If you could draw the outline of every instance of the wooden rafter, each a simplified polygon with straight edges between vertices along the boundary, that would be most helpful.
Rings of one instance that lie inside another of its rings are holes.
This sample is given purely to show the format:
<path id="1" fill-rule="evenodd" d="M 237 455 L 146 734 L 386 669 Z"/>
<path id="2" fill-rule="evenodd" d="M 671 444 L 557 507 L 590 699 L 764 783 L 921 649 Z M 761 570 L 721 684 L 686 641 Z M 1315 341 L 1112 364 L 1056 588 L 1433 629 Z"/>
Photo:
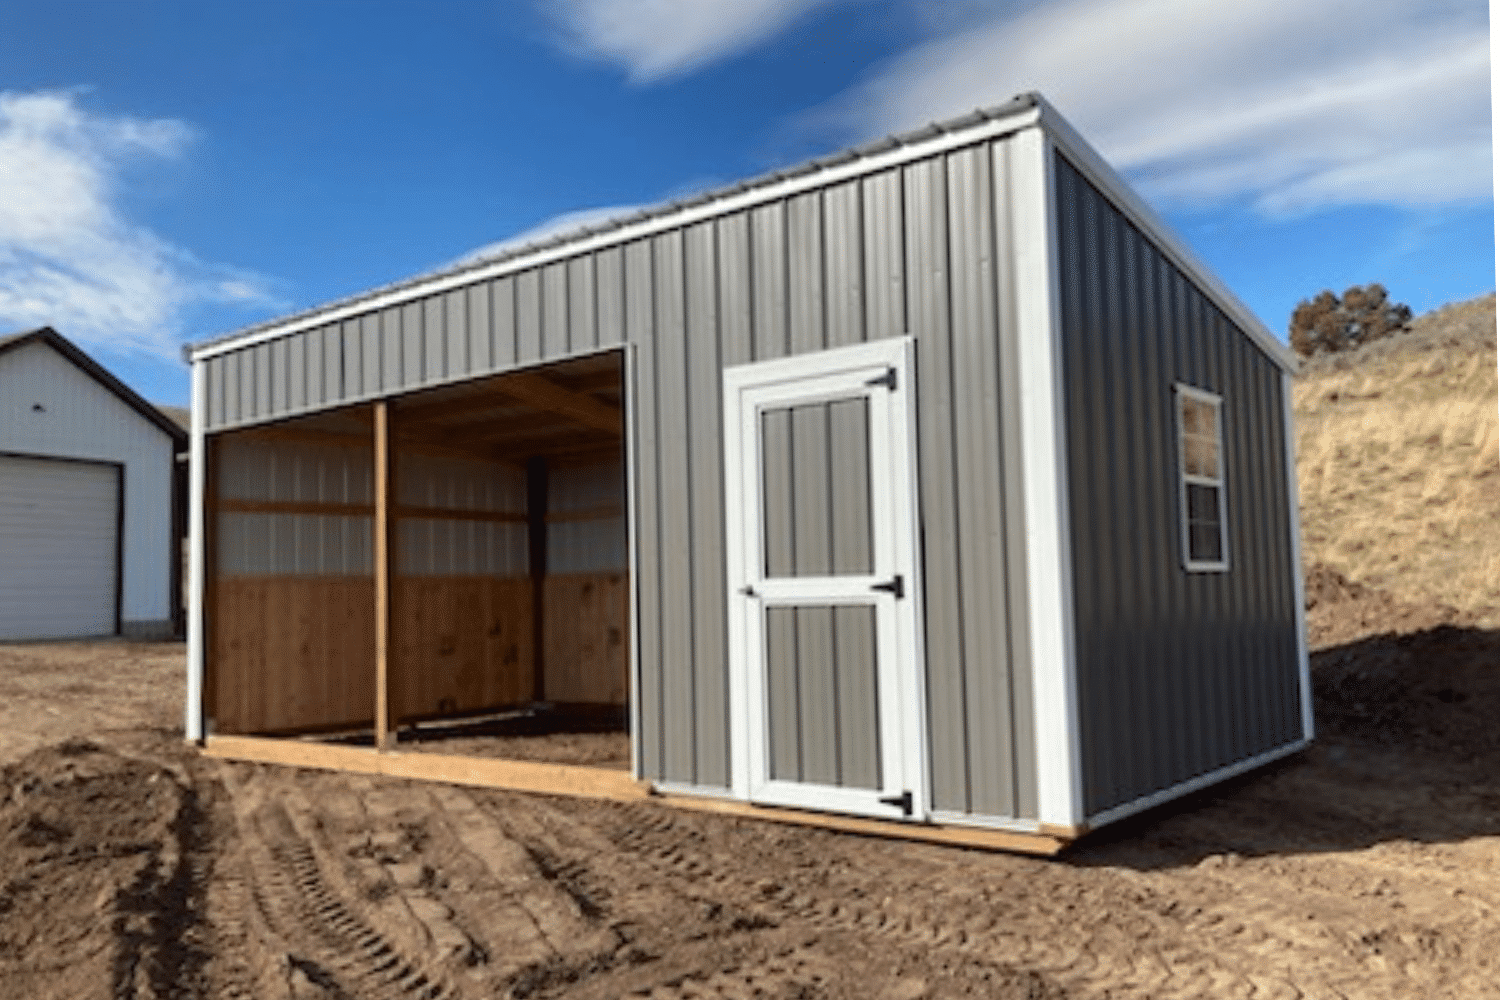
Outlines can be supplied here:
<path id="1" fill-rule="evenodd" d="M 523 372 L 504 376 L 499 381 L 499 390 L 511 397 L 541 410 L 561 415 L 582 426 L 617 436 L 623 431 L 620 409 L 606 405 L 590 396 L 567 389 L 539 375 Z"/>

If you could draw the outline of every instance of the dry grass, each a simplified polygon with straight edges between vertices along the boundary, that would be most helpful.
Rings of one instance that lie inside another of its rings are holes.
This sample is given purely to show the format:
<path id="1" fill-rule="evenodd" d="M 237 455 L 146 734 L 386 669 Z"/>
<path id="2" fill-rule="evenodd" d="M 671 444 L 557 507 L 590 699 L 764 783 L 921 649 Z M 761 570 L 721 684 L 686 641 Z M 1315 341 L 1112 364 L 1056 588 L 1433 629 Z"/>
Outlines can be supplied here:
<path id="1" fill-rule="evenodd" d="M 1491 295 L 1431 312 L 1415 321 L 1411 332 L 1346 355 L 1311 359 L 1297 378 L 1294 391 L 1305 563 L 1326 562 L 1347 576 L 1414 601 L 1438 601 L 1478 613 L 1500 625 L 1500 431 L 1497 427 L 1495 296 Z"/>

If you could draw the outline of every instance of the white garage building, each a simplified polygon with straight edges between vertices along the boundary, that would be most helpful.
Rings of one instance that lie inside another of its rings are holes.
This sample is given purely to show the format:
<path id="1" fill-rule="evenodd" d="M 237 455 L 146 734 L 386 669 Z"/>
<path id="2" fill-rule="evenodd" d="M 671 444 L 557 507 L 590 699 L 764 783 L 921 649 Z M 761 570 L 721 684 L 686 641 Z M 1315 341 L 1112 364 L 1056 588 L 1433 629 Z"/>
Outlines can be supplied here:
<path id="1" fill-rule="evenodd" d="M 180 496 L 174 487 L 176 456 L 185 449 L 184 431 L 56 331 L 46 328 L 0 338 L 0 640 L 122 635 L 131 638 L 167 638 L 174 633 L 175 610 L 180 607 Z"/>

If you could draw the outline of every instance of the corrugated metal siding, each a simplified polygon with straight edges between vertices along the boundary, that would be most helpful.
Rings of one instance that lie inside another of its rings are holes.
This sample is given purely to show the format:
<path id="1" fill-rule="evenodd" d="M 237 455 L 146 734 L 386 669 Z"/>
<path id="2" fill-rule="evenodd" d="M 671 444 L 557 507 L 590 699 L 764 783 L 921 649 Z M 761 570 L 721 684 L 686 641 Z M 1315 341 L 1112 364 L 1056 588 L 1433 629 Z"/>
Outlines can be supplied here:
<path id="1" fill-rule="evenodd" d="M 625 480 L 622 460 L 608 462 L 577 466 L 565 466 L 549 470 L 547 495 L 548 515 L 547 558 L 549 574 L 569 574 L 623 572 L 629 570 L 624 511 Z"/>
<path id="2" fill-rule="evenodd" d="M 218 573 L 225 577 L 300 576 L 370 576 L 373 572 L 372 517 L 364 515 L 224 511 L 219 514 L 217 541 Z M 371 449 L 328 446 L 280 440 L 266 441 L 239 438 L 230 435 L 217 446 L 218 496 L 223 501 L 322 503 L 370 506 L 372 501 Z"/>
<path id="3" fill-rule="evenodd" d="M 1016 331 L 1009 288 L 1008 143 L 1004 139 L 954 151 L 532 269 L 478 282 L 466 292 L 467 308 L 443 313 L 446 378 L 470 377 L 625 341 L 635 346 L 634 429 L 640 749 L 644 777 L 726 788 L 729 768 L 721 401 L 722 366 L 912 333 L 918 340 L 919 449 L 928 623 L 926 646 L 936 809 L 999 817 L 1035 815 L 1029 665 L 1024 632 L 1009 625 L 1025 617 L 1020 512 L 1007 495 L 1018 475 L 1013 435 L 1018 392 L 1012 347 Z M 420 375 L 380 348 L 379 335 L 405 329 L 400 305 L 376 315 L 290 335 L 323 345 L 321 407 L 417 388 L 436 370 L 425 362 Z M 224 386 L 210 410 L 210 430 L 290 415 L 258 408 L 250 380 L 235 378 L 258 361 L 259 347 L 208 358 L 209 386 Z"/>
<path id="4" fill-rule="evenodd" d="M 401 576 L 485 576 L 505 578 L 525 578 L 529 571 L 529 544 L 526 520 L 526 484 L 524 470 L 502 463 L 406 452 L 398 454 L 397 487 L 400 504 L 454 512 L 443 517 L 401 517 L 398 521 L 397 567 Z M 497 521 L 484 518 L 464 519 L 463 513 L 513 515 L 514 521 Z"/>
<path id="5" fill-rule="evenodd" d="M 1296 625 L 1283 442 L 1280 369 L 1059 154 L 1056 165 L 1066 438 L 1070 492 L 1079 712 L 1086 814 L 1092 815 L 1295 740 L 1301 736 Z M 1187 573 L 1182 567 L 1173 381 L 1183 382 L 1223 395 L 1224 458 L 1230 535 L 1230 572 Z"/>
<path id="6" fill-rule="evenodd" d="M 167 434 L 49 346 L 35 342 L 0 354 L 0 451 L 118 463 L 125 465 L 121 622 L 165 622 L 171 620 L 170 593 L 171 568 L 176 555 L 172 552 L 171 497 L 173 442 Z"/>

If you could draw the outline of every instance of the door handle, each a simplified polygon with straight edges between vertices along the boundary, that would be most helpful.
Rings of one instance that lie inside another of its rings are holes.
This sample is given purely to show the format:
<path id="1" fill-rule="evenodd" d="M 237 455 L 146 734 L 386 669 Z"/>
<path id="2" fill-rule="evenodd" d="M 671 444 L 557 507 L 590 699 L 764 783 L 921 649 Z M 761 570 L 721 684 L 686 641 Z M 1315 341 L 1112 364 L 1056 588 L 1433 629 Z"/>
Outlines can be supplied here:
<path id="1" fill-rule="evenodd" d="M 882 583 L 872 585 L 871 590 L 891 593 L 898 599 L 904 598 L 904 580 L 902 575 L 898 574 L 889 581 Z"/>
<path id="2" fill-rule="evenodd" d="M 747 584 L 738 589 L 743 596 L 752 597 L 756 596 L 756 591 L 752 585 Z"/>

